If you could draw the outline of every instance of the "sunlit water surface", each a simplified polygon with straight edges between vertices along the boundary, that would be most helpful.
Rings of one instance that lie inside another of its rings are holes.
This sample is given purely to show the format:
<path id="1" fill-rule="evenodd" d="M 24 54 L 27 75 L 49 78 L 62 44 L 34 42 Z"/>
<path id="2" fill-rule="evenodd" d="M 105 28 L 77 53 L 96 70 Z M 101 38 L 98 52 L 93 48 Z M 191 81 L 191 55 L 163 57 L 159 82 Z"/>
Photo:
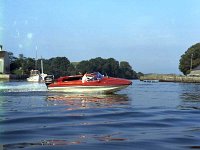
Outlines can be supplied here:
<path id="1" fill-rule="evenodd" d="M 109 95 L 93 94 L 77 94 L 57 93 L 49 92 L 43 83 L 13 82 L 0 82 L 0 149 L 78 149 L 130 149 L 144 149 L 153 150 L 157 149 L 161 150 L 166 149 L 200 149 L 200 84 L 168 83 L 148 83 L 137 81 L 133 81 L 133 85 L 115 94 Z"/>

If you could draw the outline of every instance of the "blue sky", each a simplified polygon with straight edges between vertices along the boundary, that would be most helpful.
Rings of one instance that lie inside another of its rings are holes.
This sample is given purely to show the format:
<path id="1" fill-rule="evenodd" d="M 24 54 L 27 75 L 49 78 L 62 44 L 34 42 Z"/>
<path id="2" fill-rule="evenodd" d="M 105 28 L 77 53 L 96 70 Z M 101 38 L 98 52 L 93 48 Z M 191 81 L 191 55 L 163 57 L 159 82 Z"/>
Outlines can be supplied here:
<path id="1" fill-rule="evenodd" d="M 17 57 L 21 52 L 27 57 L 36 57 L 36 50 L 39 57 L 49 58 L 59 56 L 65 56 L 71 61 L 77 61 L 86 60 L 97 57 L 108 58 L 112 57 L 120 61 L 124 60 L 129 62 L 135 71 L 147 73 L 180 73 L 178 69 L 179 61 L 182 54 L 192 45 L 200 41 L 200 0 L 0 0 L 0 42 L 6 51 L 12 51 Z"/>

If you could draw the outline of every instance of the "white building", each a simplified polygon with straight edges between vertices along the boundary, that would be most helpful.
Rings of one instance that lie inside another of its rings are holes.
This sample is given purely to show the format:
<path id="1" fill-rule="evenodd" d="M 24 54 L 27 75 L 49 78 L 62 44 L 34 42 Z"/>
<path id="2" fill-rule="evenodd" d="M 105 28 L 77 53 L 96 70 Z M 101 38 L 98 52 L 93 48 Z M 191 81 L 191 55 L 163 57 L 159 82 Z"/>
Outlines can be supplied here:
<path id="1" fill-rule="evenodd" d="M 200 65 L 198 66 L 193 69 L 192 70 L 188 76 L 193 76 L 200 77 Z"/>
<path id="2" fill-rule="evenodd" d="M 3 52 L 2 45 L 0 45 L 0 74 L 9 74 L 10 72 L 10 62 L 8 52 L 4 51 Z"/>

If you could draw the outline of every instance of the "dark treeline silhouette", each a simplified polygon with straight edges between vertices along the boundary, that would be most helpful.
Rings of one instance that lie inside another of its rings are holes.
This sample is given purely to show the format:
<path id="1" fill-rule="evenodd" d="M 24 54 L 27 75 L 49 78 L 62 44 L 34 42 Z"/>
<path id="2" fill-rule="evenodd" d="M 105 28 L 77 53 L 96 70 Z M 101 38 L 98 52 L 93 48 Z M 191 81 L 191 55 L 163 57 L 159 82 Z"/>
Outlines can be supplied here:
<path id="1" fill-rule="evenodd" d="M 185 73 L 185 75 L 190 73 L 191 69 L 192 69 L 200 65 L 200 43 L 197 43 L 193 45 L 189 48 L 188 49 L 181 57 L 179 63 L 179 69 L 184 75 Z"/>
<path id="2" fill-rule="evenodd" d="M 65 57 L 53 57 L 55 58 L 46 59 L 42 59 L 43 61 L 44 73 L 48 74 L 52 74 L 57 78 L 61 76 L 80 74 L 88 73 L 93 72 L 99 72 L 105 75 L 116 77 L 131 79 L 135 79 L 140 78 L 138 77 L 142 75 L 142 73 L 136 73 L 129 64 L 128 62 L 124 61 L 119 62 L 113 58 L 104 59 L 100 57 L 95 58 L 88 60 L 84 60 L 80 62 L 71 62 Z M 41 70 L 41 59 L 36 60 L 33 58 L 27 58 L 22 55 L 23 54 L 19 55 L 19 58 L 13 56 L 13 53 L 10 53 L 11 67 L 11 72 L 14 74 L 20 75 L 25 74 L 29 75 L 30 71 L 30 70 L 35 69 Z"/>

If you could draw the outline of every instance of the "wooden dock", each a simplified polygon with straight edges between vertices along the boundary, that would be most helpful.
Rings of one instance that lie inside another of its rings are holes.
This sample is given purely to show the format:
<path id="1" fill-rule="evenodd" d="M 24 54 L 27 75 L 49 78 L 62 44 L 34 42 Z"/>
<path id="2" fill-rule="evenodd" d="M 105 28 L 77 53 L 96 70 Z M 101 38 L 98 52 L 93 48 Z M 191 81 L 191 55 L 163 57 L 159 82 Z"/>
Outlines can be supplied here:
<path id="1" fill-rule="evenodd" d="M 141 81 L 154 80 L 158 80 L 160 82 L 175 82 L 190 83 L 200 83 L 200 77 L 193 77 L 180 75 L 168 74 L 150 74 L 142 76 L 140 78 Z"/>

